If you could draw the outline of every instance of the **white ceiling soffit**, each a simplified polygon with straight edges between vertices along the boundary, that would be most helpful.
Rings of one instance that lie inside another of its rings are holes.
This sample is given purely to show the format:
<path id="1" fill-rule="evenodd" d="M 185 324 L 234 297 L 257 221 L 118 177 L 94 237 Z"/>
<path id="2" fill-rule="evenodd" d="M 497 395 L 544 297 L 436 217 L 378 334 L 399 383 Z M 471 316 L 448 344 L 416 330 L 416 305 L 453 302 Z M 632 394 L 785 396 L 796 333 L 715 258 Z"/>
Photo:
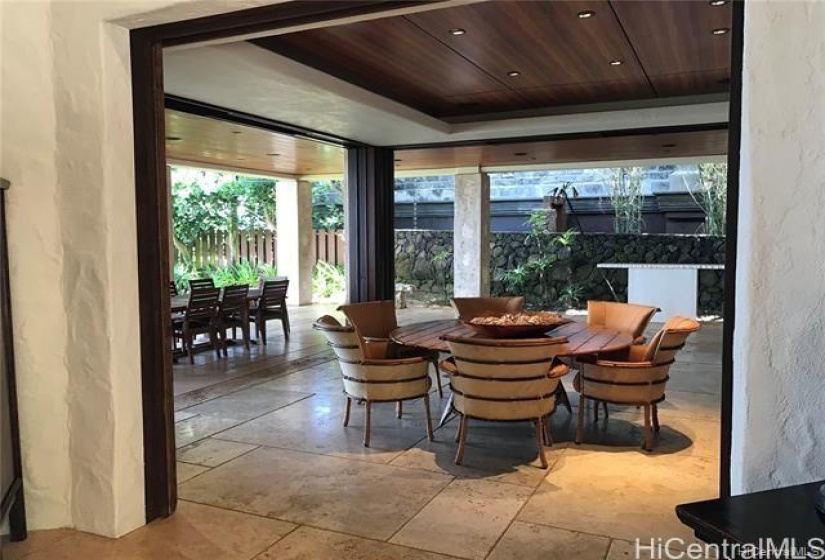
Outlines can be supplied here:
<path id="1" fill-rule="evenodd" d="M 508 119 L 450 124 L 309 67 L 246 42 L 241 42 L 164 52 L 164 84 L 167 93 L 378 146 L 407 145 L 571 133 L 726 122 L 728 118 L 728 102 L 723 102 Z"/>

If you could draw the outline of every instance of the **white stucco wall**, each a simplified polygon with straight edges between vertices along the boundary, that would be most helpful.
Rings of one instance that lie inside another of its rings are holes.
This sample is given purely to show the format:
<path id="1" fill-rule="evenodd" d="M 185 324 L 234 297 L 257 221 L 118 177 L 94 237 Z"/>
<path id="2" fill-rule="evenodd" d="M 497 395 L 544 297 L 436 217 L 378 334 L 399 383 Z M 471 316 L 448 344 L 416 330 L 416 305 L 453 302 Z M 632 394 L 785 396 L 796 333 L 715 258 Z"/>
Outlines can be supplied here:
<path id="1" fill-rule="evenodd" d="M 732 489 L 736 493 L 825 479 L 825 375 L 822 364 L 825 353 L 825 182 L 825 75 L 825 42 L 820 31 L 825 29 L 825 2 L 762 1 L 746 2 L 739 246 L 737 264 L 734 424 L 733 428 Z"/>
<path id="2" fill-rule="evenodd" d="M 0 0 L 0 174 L 13 182 L 9 197 L 9 236 L 21 431 L 29 528 L 72 527 L 111 536 L 121 535 L 144 523 L 142 431 L 130 69 L 127 27 L 161 23 L 271 3 L 259 1 L 182 1 L 158 0 L 91 2 L 68 0 L 19 2 Z"/>

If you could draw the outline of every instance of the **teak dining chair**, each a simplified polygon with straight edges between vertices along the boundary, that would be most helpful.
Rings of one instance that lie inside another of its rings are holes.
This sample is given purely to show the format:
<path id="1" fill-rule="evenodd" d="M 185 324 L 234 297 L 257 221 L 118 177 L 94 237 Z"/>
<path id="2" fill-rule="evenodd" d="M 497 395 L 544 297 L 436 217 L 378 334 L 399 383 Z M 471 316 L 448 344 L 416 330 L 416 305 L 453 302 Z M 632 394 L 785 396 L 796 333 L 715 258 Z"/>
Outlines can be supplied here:
<path id="1" fill-rule="evenodd" d="M 553 360 L 566 338 L 523 339 L 511 340 L 444 336 L 448 344 L 453 358 L 441 362 L 440 366 L 450 373 L 450 386 L 454 396 L 452 407 L 460 416 L 458 439 L 459 444 L 455 460 L 456 464 L 462 464 L 470 419 L 497 421 L 532 421 L 536 426 L 539 456 L 542 468 L 548 467 L 543 444 L 552 445 L 548 418 L 555 410 L 556 402 L 555 393 L 561 377 L 569 372 L 569 366 Z"/>
<path id="2" fill-rule="evenodd" d="M 678 351 L 683 348 L 689 335 L 699 330 L 700 324 L 695 320 L 677 316 L 669 320 L 648 344 L 632 346 L 628 361 L 580 358 L 576 361 L 581 372 L 577 384 L 580 395 L 576 444 L 583 440 L 585 402 L 589 399 L 621 405 L 635 405 L 644 407 L 645 420 L 643 449 L 650 451 L 653 449 L 651 425 L 652 416 L 653 431 L 659 432 L 658 404 L 665 399 L 665 389 L 670 368 Z"/>
<path id="3" fill-rule="evenodd" d="M 236 328 L 240 327 L 246 351 L 250 351 L 250 331 L 249 308 L 249 285 L 244 284 L 223 287 L 223 296 L 218 307 L 217 318 L 218 323 L 217 327 L 222 339 L 222 346 L 224 357 L 228 356 L 226 330 L 231 327 L 234 333 Z"/>
<path id="4" fill-rule="evenodd" d="M 322 332 L 337 355 L 343 375 L 344 391 L 347 399 L 344 426 L 349 424 L 352 400 L 363 401 L 365 405 L 364 447 L 370 447 L 370 435 L 371 405 L 375 402 L 397 402 L 397 416 L 400 420 L 402 414 L 401 401 L 423 398 L 426 420 L 426 428 L 428 439 L 433 441 L 433 435 L 430 412 L 429 393 L 431 382 L 428 372 L 428 362 L 422 358 L 387 359 L 365 358 L 358 334 L 353 327 L 341 325 L 335 318 L 327 315 L 320 318 L 313 324 L 313 328 Z"/>
<path id="5" fill-rule="evenodd" d="M 217 333 L 217 310 L 220 292 L 215 288 L 201 288 L 190 292 L 187 308 L 184 312 L 172 315 L 173 337 L 181 340 L 183 348 L 189 356 L 190 364 L 194 364 L 194 354 L 193 347 L 194 337 L 198 334 L 209 334 L 210 342 L 218 357 L 220 357 L 220 352 Z"/>
<path id="6" fill-rule="evenodd" d="M 358 336 L 365 356 L 385 359 L 398 358 L 421 357 L 434 365 L 436 372 L 436 379 L 439 398 L 443 398 L 443 391 L 438 367 L 439 353 L 436 351 L 401 345 L 392 341 L 390 335 L 398 326 L 394 300 L 385 300 L 343 305 L 338 308 L 346 317 L 349 322 L 353 325 Z"/>
<path id="7" fill-rule="evenodd" d="M 270 319 L 279 319 L 282 323 L 283 335 L 288 339 L 291 332 L 286 301 L 289 284 L 289 279 L 263 281 L 261 295 L 251 312 L 249 320 L 255 323 L 258 338 L 265 346 L 267 342 L 266 324 Z"/>
<path id="8" fill-rule="evenodd" d="M 214 280 L 211 278 L 201 278 L 199 279 L 192 279 L 188 280 L 190 292 L 196 290 L 204 288 L 215 288 Z"/>

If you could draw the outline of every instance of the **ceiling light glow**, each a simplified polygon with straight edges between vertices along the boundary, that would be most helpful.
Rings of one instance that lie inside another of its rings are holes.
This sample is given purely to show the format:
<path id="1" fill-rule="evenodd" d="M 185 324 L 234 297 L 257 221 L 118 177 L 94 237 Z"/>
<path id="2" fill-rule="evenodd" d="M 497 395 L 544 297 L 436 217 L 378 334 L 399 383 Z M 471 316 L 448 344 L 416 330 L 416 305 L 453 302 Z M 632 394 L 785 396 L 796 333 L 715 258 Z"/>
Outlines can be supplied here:
<path id="1" fill-rule="evenodd" d="M 521 75 L 521 73 L 519 71 L 514 70 L 507 72 L 507 74 L 510 77 L 516 77 Z"/>
<path id="2" fill-rule="evenodd" d="M 730 30 L 729 28 L 717 28 L 712 31 L 712 34 L 717 36 L 722 35 L 728 34 Z"/>
<path id="3" fill-rule="evenodd" d="M 466 34 L 466 30 L 461 28 L 453 28 L 449 30 L 449 34 L 454 36 L 458 36 Z"/>
<path id="4" fill-rule="evenodd" d="M 595 12 L 591 10 L 588 10 L 584 11 L 578 12 L 577 17 L 580 19 L 589 19 L 595 16 Z"/>
<path id="5" fill-rule="evenodd" d="M 613 60 L 612 60 L 608 63 L 612 66 L 619 66 L 623 64 L 624 62 L 624 61 L 617 59 Z"/>

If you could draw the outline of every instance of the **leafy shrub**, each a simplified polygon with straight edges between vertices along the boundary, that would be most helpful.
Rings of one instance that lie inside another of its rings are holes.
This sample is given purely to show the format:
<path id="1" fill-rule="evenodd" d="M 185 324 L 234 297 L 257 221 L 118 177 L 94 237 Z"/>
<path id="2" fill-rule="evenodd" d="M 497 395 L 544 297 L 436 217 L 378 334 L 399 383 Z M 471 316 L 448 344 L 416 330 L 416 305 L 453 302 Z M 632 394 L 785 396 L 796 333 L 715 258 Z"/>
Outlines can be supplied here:
<path id="1" fill-rule="evenodd" d="M 181 263 L 176 263 L 174 269 L 174 280 L 179 292 L 189 291 L 188 280 L 208 277 L 213 279 L 217 287 L 232 285 L 246 284 L 252 286 L 257 286 L 262 278 L 270 278 L 277 275 L 276 267 L 266 264 L 256 265 L 247 260 L 242 262 L 224 267 L 214 266 L 199 268 Z"/>
<path id="2" fill-rule="evenodd" d="M 345 274 L 344 267 L 340 265 L 335 265 L 322 261 L 318 261 L 315 266 L 313 273 L 313 293 L 316 298 L 322 301 L 342 301 L 344 298 L 345 282 Z"/>

